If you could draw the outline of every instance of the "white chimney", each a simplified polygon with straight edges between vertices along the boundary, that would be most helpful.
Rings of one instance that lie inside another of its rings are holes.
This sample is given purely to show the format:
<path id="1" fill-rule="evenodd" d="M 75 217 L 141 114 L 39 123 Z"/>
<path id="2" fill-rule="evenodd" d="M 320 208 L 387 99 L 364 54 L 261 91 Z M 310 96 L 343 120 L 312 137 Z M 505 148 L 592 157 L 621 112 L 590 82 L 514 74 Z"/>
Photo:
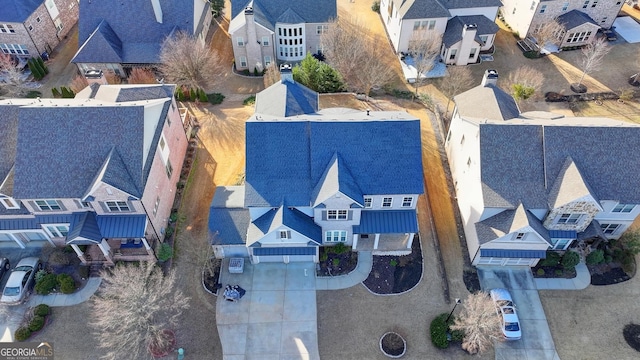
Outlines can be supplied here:
<path id="1" fill-rule="evenodd" d="M 497 71 L 492 69 L 489 69 L 485 71 L 481 84 L 481 86 L 486 87 L 488 84 L 497 85 L 498 76 L 498 72 Z"/>
<path id="2" fill-rule="evenodd" d="M 281 82 L 289 81 L 290 82 L 294 82 L 292 72 L 292 68 L 290 64 L 281 64 L 280 67 L 281 78 Z"/>
<path id="3" fill-rule="evenodd" d="M 160 2 L 159 0 L 151 0 L 151 4 L 152 4 L 157 23 L 163 23 L 163 15 L 161 7 Z"/>

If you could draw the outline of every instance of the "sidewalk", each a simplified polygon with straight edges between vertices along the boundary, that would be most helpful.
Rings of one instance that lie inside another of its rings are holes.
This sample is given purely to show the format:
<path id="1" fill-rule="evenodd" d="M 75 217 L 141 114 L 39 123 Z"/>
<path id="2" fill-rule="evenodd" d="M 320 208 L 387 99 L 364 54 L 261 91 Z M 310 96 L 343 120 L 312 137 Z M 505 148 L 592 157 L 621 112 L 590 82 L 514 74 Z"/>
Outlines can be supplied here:
<path id="1" fill-rule="evenodd" d="M 534 278 L 535 283 L 537 290 L 580 290 L 584 289 L 590 285 L 591 276 L 585 263 L 581 262 L 575 267 L 576 273 L 576 277 L 571 279 L 549 278 Z"/>
<path id="2" fill-rule="evenodd" d="M 33 307 L 39 304 L 46 304 L 50 306 L 70 306 L 79 304 L 86 301 L 96 292 L 100 285 L 102 279 L 98 277 L 90 277 L 83 288 L 71 294 L 63 294 L 59 293 L 47 295 L 32 295 L 27 304 L 28 306 Z"/>
<path id="3" fill-rule="evenodd" d="M 366 279 L 371 271 L 373 262 L 372 252 L 368 251 L 359 251 L 356 269 L 348 274 L 344 275 L 329 277 L 316 277 L 316 290 L 335 290 L 348 288 L 356 285 Z"/>

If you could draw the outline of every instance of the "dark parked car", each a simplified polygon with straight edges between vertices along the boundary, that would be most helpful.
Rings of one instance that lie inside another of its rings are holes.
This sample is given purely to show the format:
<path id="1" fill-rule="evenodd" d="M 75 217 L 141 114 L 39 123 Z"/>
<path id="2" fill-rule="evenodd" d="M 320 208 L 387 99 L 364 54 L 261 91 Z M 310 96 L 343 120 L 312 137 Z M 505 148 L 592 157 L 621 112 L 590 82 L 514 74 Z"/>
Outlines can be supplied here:
<path id="1" fill-rule="evenodd" d="M 10 269 L 10 263 L 8 259 L 3 257 L 0 257 L 0 278 L 2 278 L 6 272 Z"/>

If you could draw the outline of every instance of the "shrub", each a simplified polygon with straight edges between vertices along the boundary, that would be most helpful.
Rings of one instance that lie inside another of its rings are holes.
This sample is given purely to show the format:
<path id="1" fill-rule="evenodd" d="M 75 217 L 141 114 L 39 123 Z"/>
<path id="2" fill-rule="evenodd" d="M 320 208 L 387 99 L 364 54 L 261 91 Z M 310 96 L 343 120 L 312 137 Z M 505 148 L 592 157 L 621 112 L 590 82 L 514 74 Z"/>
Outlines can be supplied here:
<path id="1" fill-rule="evenodd" d="M 605 255 L 604 259 L 604 263 L 611 263 L 613 259 L 611 255 Z"/>
<path id="2" fill-rule="evenodd" d="M 75 95 L 72 90 L 64 86 L 62 88 L 61 86 L 62 92 L 62 98 L 74 98 L 75 96 Z"/>
<path id="3" fill-rule="evenodd" d="M 48 305 L 44 304 L 38 304 L 33 310 L 33 314 L 36 316 L 42 316 L 42 317 L 46 316 L 50 314 L 50 308 Z"/>
<path id="4" fill-rule="evenodd" d="M 35 90 L 31 90 L 30 92 L 29 90 L 25 96 L 27 98 L 35 98 L 43 96 L 41 95 L 43 94 L 39 91 Z"/>
<path id="5" fill-rule="evenodd" d="M 322 262 L 327 261 L 328 259 L 328 255 L 327 251 L 322 251 L 324 252 L 321 252 L 319 260 Z"/>
<path id="6" fill-rule="evenodd" d="M 243 100 L 243 105 L 254 105 L 255 103 L 255 99 L 256 99 L 255 95 L 252 95 L 247 98 Z"/>
<path id="7" fill-rule="evenodd" d="M 571 251 L 567 251 L 562 258 L 561 263 L 564 269 L 573 269 L 579 263 L 580 259 L 579 254 L 575 252 Z"/>
<path id="8" fill-rule="evenodd" d="M 257 68 L 254 68 L 253 75 L 256 76 L 260 76 L 260 74 Z"/>
<path id="9" fill-rule="evenodd" d="M 378 1 L 374 1 L 372 4 L 371 8 L 373 12 L 380 13 L 380 2 Z"/>
<path id="10" fill-rule="evenodd" d="M 193 87 L 190 91 L 189 99 L 192 101 L 194 101 L 198 100 L 199 96 L 198 91 L 198 89 L 194 88 Z"/>
<path id="11" fill-rule="evenodd" d="M 528 51 L 523 53 L 524 56 L 529 59 L 535 59 L 541 57 L 539 53 L 536 51 Z M 519 39 L 519 36 L 518 37 Z"/>
<path id="12" fill-rule="evenodd" d="M 539 276 L 543 276 L 545 274 L 545 270 L 541 268 L 540 267 L 537 271 L 537 275 Z"/>
<path id="13" fill-rule="evenodd" d="M 340 259 L 336 258 L 335 257 L 332 261 L 333 266 L 337 266 L 336 267 L 339 265 L 340 261 Z"/>
<path id="14" fill-rule="evenodd" d="M 333 251 L 337 254 L 341 254 L 347 251 L 348 249 L 345 244 L 340 242 L 333 247 Z"/>
<path id="15" fill-rule="evenodd" d="M 50 255 L 48 259 L 49 264 L 55 266 L 65 266 L 70 264 L 69 254 L 65 252 L 62 249 L 56 248 Z"/>
<path id="16" fill-rule="evenodd" d="M 405 99 L 413 99 L 414 95 L 415 94 L 411 91 L 403 90 L 393 89 L 391 95 L 398 98 Z"/>
<path id="17" fill-rule="evenodd" d="M 36 80 L 41 80 L 44 76 L 44 75 L 40 70 L 37 64 L 33 58 L 30 58 L 27 63 L 30 70 L 33 76 Z"/>
<path id="18" fill-rule="evenodd" d="M 556 269 L 554 272 L 556 276 L 562 276 L 563 272 L 561 269 Z"/>
<path id="19" fill-rule="evenodd" d="M 596 250 L 589 253 L 586 258 L 586 264 L 591 265 L 595 265 L 600 264 L 604 262 L 604 252 L 601 250 Z"/>
<path id="20" fill-rule="evenodd" d="M 398 265 L 398 261 L 395 259 L 391 259 L 389 265 L 390 263 L 390 266 L 394 267 Z"/>
<path id="21" fill-rule="evenodd" d="M 47 67 L 42 58 L 38 56 L 36 59 L 36 61 L 41 69 L 42 69 L 45 75 L 49 73 L 49 71 Z"/>
<path id="22" fill-rule="evenodd" d="M 558 252 L 554 251 L 547 251 L 546 254 L 546 258 L 541 260 L 539 263 L 540 266 L 548 266 L 553 267 L 551 266 L 556 266 L 560 263 L 561 256 Z"/>
<path id="23" fill-rule="evenodd" d="M 38 331 L 43 328 L 45 321 L 44 317 L 37 315 L 33 317 L 28 326 L 28 328 L 31 332 L 35 332 Z"/>
<path id="24" fill-rule="evenodd" d="M 158 250 L 158 260 L 161 261 L 166 261 L 172 257 L 173 255 L 173 250 L 171 246 L 167 243 L 166 242 L 161 244 Z"/>
<path id="25" fill-rule="evenodd" d="M 449 346 L 449 342 L 447 338 L 447 334 L 448 326 L 446 322 L 446 318 L 448 317 L 448 313 L 442 313 L 433 320 L 430 325 L 430 330 L 431 340 L 434 346 L 441 349 L 445 349 Z"/>
<path id="26" fill-rule="evenodd" d="M 37 293 L 42 295 L 46 295 L 50 293 L 55 289 L 58 284 L 57 283 L 57 279 L 55 274 L 46 274 L 41 280 L 40 282 L 36 282 L 35 289 Z"/>
<path id="27" fill-rule="evenodd" d="M 19 341 L 23 341 L 29 338 L 30 337 L 32 332 L 30 331 L 28 327 L 20 327 L 15 331 L 14 336 L 15 340 Z"/>
<path id="28" fill-rule="evenodd" d="M 76 288 L 75 280 L 69 275 L 67 274 L 59 274 L 57 277 L 57 281 L 59 285 L 60 289 L 60 291 L 64 294 L 69 294 L 75 292 Z"/>
<path id="29" fill-rule="evenodd" d="M 201 88 L 199 88 L 198 91 L 198 100 L 203 103 L 208 101 L 207 95 L 206 95 L 205 91 Z"/>
<path id="30" fill-rule="evenodd" d="M 37 283 L 41 281 L 43 277 L 47 275 L 47 271 L 43 269 L 37 271 L 35 275 L 35 282 Z"/>
<path id="31" fill-rule="evenodd" d="M 61 98 L 62 96 L 61 92 L 57 88 L 53 87 L 55 88 L 52 88 L 52 94 L 54 97 L 55 98 Z"/>
<path id="32" fill-rule="evenodd" d="M 211 103 L 213 105 L 221 104 L 223 101 L 225 97 L 225 96 L 219 93 L 213 93 L 211 94 L 207 94 L 207 98 L 210 104 Z"/>

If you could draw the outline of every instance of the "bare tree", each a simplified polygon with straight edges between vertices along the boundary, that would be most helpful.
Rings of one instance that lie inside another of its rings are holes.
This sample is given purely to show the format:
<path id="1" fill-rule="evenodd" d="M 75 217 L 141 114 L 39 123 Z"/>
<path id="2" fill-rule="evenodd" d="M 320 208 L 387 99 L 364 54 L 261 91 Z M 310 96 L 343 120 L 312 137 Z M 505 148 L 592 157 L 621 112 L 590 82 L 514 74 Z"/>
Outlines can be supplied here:
<path id="1" fill-rule="evenodd" d="M 72 91 L 77 94 L 78 93 L 88 86 L 89 86 L 87 79 L 83 76 L 79 75 L 76 75 L 72 80 L 70 86 L 69 86 Z"/>
<path id="2" fill-rule="evenodd" d="M 266 88 L 276 83 L 281 80 L 281 75 L 277 66 L 274 62 L 272 62 L 266 67 L 265 72 L 263 77 L 264 87 Z"/>
<path id="3" fill-rule="evenodd" d="M 5 94 L 7 96 L 11 97 L 23 95 L 27 90 L 26 83 L 27 82 L 18 63 L 9 55 L 0 53 L 0 88 Z"/>
<path id="4" fill-rule="evenodd" d="M 505 82 L 502 82 L 502 86 L 504 90 L 512 95 L 518 101 L 527 99 L 534 95 L 536 89 L 540 89 L 544 82 L 544 76 L 541 72 L 530 66 L 519 66 L 515 71 L 510 73 Z"/>
<path id="5" fill-rule="evenodd" d="M 543 48 L 546 44 L 560 45 L 560 40 L 558 35 L 565 29 L 555 18 L 540 25 L 532 34 L 532 35 L 536 40 L 538 46 L 537 51 L 538 56 Z"/>
<path id="6" fill-rule="evenodd" d="M 469 295 L 463 303 L 463 307 L 460 313 L 454 320 L 454 324 L 450 326 L 450 330 L 456 330 L 464 332 L 464 336 L 462 344 L 462 348 L 471 354 L 482 353 L 487 350 L 493 345 L 493 341 L 503 339 L 501 327 L 501 320 L 498 314 L 494 303 L 486 292 L 478 292 Z"/>
<path id="7" fill-rule="evenodd" d="M 128 78 L 128 84 L 157 84 L 158 82 L 154 73 L 151 69 L 147 68 L 133 68 Z"/>
<path id="8" fill-rule="evenodd" d="M 189 298 L 176 288 L 176 275 L 172 272 L 165 277 L 160 269 L 154 263 L 146 262 L 139 265 L 122 265 L 102 272 L 103 282 L 93 302 L 93 306 L 91 326 L 96 330 L 99 346 L 105 350 L 104 359 L 137 359 L 150 358 L 149 345 L 158 348 L 169 347 L 174 339 L 168 338 L 166 334 L 176 326 L 183 311 L 189 307 Z"/>
<path id="9" fill-rule="evenodd" d="M 368 95 L 374 86 L 384 86 L 392 80 L 394 75 L 392 68 L 379 57 L 387 51 L 388 41 L 384 38 L 372 34 L 367 28 L 354 19 L 346 17 L 341 17 L 329 24 L 328 30 L 321 35 L 321 41 L 328 64 L 338 71 L 350 89 Z"/>
<path id="10" fill-rule="evenodd" d="M 598 69 L 602 65 L 602 61 L 604 57 L 610 51 L 610 47 L 607 44 L 605 38 L 599 38 L 592 42 L 582 49 L 582 58 L 579 63 L 583 73 L 576 87 L 579 88 L 582 86 L 582 82 L 587 74 Z"/>
<path id="11" fill-rule="evenodd" d="M 429 71 L 433 69 L 436 60 L 439 56 L 440 51 L 440 47 L 442 43 L 442 36 L 434 31 L 423 30 L 421 31 L 414 31 L 409 41 L 408 52 L 413 57 L 414 65 L 416 69 L 416 81 L 414 84 L 417 96 L 418 85 L 421 81 L 421 76 L 426 75 Z"/>
<path id="12" fill-rule="evenodd" d="M 471 87 L 473 83 L 473 77 L 470 68 L 466 66 L 451 66 L 447 68 L 448 74 L 440 81 L 440 89 L 447 98 L 448 100 L 446 108 L 445 117 L 448 113 L 448 110 L 451 100 L 454 96 Z"/>
<path id="13" fill-rule="evenodd" d="M 173 36 L 166 38 L 162 46 L 160 57 L 161 64 L 159 70 L 164 74 L 166 81 L 191 88 L 202 88 L 206 90 L 212 87 L 219 72 L 219 56 L 210 47 L 202 45 L 199 40 L 184 32 L 179 32 Z"/>

